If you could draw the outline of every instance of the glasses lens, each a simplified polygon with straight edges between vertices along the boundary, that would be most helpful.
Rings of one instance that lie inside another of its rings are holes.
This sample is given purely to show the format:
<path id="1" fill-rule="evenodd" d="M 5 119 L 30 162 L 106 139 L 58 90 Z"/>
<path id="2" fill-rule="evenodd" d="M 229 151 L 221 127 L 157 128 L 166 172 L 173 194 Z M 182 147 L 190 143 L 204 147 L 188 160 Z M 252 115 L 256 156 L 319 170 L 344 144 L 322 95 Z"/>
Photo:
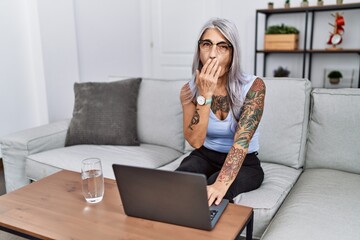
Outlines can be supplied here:
<path id="1" fill-rule="evenodd" d="M 201 50 L 208 51 L 209 51 L 212 46 L 212 43 L 209 41 L 200 41 L 199 45 L 200 45 Z"/>
<path id="2" fill-rule="evenodd" d="M 229 49 L 229 45 L 226 43 L 221 43 L 217 44 L 217 49 L 219 53 L 226 53 Z"/>

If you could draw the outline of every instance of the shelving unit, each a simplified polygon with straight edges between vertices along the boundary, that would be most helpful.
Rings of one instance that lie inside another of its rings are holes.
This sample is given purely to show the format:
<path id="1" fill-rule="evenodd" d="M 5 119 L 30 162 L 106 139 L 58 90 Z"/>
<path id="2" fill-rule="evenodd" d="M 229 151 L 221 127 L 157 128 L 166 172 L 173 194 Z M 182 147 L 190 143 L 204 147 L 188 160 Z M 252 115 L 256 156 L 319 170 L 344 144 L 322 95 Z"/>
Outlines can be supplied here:
<path id="1" fill-rule="evenodd" d="M 266 74 L 266 59 L 269 54 L 298 54 L 302 55 L 302 77 L 305 78 L 306 65 L 307 61 L 306 60 L 308 55 L 308 67 L 307 76 L 309 80 L 311 76 L 312 64 L 312 54 L 357 54 L 360 61 L 360 48 L 353 49 L 330 50 L 320 49 L 313 49 L 313 36 L 315 17 L 317 12 L 332 11 L 353 10 L 360 9 L 360 3 L 350 3 L 352 4 L 332 5 L 319 6 L 299 7 L 284 8 L 272 9 L 260 9 L 256 10 L 255 37 L 255 46 L 254 69 L 254 74 L 257 75 L 257 61 L 258 55 L 263 54 L 263 76 L 267 75 Z M 304 39 L 303 48 L 298 50 L 262 50 L 258 48 L 258 24 L 259 14 L 265 14 L 265 31 L 268 26 L 268 19 L 270 15 L 277 14 L 288 14 L 290 13 L 305 13 L 305 23 Z M 308 29 L 308 24 L 310 14 L 311 16 L 310 21 L 310 29 Z M 358 86 L 360 89 L 360 72 L 359 77 Z M 309 39 L 310 39 L 308 44 L 308 34 L 310 34 Z M 359 65 L 359 72 L 360 70 L 360 63 Z"/>

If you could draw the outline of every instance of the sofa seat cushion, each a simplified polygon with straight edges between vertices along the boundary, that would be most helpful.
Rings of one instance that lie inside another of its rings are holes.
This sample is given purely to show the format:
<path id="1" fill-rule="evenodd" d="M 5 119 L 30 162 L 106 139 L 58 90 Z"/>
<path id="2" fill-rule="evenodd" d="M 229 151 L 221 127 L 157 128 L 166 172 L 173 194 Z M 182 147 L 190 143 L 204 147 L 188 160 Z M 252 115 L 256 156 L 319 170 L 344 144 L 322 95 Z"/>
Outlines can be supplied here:
<path id="1" fill-rule="evenodd" d="M 249 192 L 243 193 L 234 198 L 234 203 L 247 206 L 254 208 L 254 223 L 253 236 L 256 238 L 260 238 L 287 195 L 296 182 L 302 171 L 302 169 L 296 169 L 277 164 L 269 163 L 260 163 L 264 171 L 264 180 L 260 188 Z"/>
<path id="2" fill-rule="evenodd" d="M 325 169 L 307 169 L 301 176 L 289 195 L 269 226 L 261 240 L 283 240 L 324 239 L 328 240 L 351 239 L 359 239 L 360 233 L 360 206 L 359 202 L 360 196 L 360 176 L 357 174 L 349 173 L 337 170 Z"/>
<path id="3" fill-rule="evenodd" d="M 61 169 L 65 169 L 80 172 L 81 166 L 81 160 L 91 157 L 97 157 L 101 159 L 103 168 L 104 176 L 108 178 L 114 179 L 112 164 L 114 163 L 152 168 L 158 168 L 176 159 L 182 155 L 182 153 L 171 148 L 156 145 L 142 144 L 139 146 L 124 146 L 102 145 L 78 145 L 62 148 L 55 149 L 28 156 L 26 160 L 26 173 L 29 178 L 33 180 L 37 180 L 49 175 Z"/>

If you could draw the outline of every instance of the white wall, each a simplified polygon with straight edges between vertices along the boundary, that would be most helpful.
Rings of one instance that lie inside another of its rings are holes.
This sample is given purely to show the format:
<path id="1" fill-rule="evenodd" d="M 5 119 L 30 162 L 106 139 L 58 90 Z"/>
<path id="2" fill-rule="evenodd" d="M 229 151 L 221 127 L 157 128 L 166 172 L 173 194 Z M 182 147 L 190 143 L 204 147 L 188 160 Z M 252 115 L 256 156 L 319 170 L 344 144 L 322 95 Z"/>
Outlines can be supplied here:
<path id="1" fill-rule="evenodd" d="M 1 115 L 0 120 L 0 136 L 8 134 L 12 132 L 46 123 L 48 121 L 47 108 L 45 97 L 46 96 L 41 68 L 37 63 L 41 61 L 41 56 L 35 52 L 39 45 L 39 40 L 34 35 L 38 28 L 35 22 L 36 14 L 36 9 L 30 7 L 32 1 L 24 0 L 1 0 L 0 3 L 0 90 Z"/>
<path id="2" fill-rule="evenodd" d="M 142 44 L 141 31 L 140 0 L 98 0 L 94 1 L 84 0 L 75 0 L 75 19 L 78 49 L 80 81 L 104 81 L 108 79 L 109 74 L 127 76 L 142 76 Z"/>

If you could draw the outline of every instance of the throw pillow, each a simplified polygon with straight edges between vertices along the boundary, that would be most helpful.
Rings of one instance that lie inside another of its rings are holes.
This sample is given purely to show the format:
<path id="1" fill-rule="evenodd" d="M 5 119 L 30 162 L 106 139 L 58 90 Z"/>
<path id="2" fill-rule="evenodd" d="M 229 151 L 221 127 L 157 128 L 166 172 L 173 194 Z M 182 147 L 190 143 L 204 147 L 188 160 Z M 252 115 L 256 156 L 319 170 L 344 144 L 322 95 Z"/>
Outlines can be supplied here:
<path id="1" fill-rule="evenodd" d="M 98 82 L 74 83 L 75 101 L 73 113 L 73 117 L 70 123 L 66 137 L 65 146 L 84 144 L 109 145 L 139 145 L 137 134 L 137 101 L 141 78 L 135 78 L 112 82 Z"/>

